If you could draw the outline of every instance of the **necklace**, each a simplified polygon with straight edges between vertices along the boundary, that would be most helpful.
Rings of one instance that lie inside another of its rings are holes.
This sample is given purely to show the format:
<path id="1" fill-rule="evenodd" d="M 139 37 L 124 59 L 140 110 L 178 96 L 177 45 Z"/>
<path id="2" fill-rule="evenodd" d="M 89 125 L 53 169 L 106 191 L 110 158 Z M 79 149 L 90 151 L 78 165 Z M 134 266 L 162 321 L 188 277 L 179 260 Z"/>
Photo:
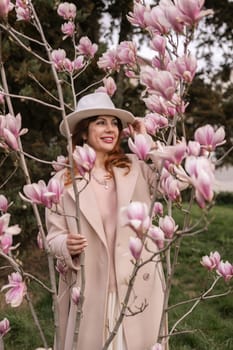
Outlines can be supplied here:
<path id="1" fill-rule="evenodd" d="M 95 181 L 99 184 L 103 186 L 104 186 L 104 187 L 107 191 L 108 187 L 108 180 L 106 179 L 101 180 L 96 177 L 94 173 L 92 173 L 92 176 Z"/>

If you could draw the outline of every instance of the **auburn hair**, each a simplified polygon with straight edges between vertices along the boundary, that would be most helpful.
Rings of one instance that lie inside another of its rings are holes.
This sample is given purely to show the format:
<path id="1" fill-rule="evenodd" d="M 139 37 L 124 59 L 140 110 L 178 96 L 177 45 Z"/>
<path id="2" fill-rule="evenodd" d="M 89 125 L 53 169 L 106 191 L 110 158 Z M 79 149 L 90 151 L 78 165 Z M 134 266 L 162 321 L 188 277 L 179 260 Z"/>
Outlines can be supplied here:
<path id="1" fill-rule="evenodd" d="M 128 157 L 123 151 L 120 145 L 122 131 L 123 127 L 120 119 L 116 117 L 119 134 L 117 142 L 113 150 L 109 153 L 104 165 L 106 170 L 113 176 L 113 167 L 126 168 L 126 175 L 130 171 L 131 165 L 131 161 Z M 72 136 L 72 140 L 73 152 L 76 146 L 83 146 L 85 142 L 85 138 L 84 135 L 88 135 L 88 131 L 90 123 L 96 121 L 99 116 L 94 116 L 82 120 L 77 124 Z M 70 171 L 67 169 L 66 179 L 65 184 L 71 184 L 71 178 Z M 78 174 L 77 167 L 74 172 Z"/>

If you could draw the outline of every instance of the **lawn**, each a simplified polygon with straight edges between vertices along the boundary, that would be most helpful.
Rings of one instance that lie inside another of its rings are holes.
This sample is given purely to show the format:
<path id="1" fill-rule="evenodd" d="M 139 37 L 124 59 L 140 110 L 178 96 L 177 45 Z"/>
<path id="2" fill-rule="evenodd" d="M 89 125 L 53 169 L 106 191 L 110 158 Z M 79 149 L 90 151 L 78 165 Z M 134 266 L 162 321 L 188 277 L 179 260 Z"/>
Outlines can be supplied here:
<path id="1" fill-rule="evenodd" d="M 195 236 L 191 236 L 184 239 L 183 238 L 170 301 L 170 306 L 185 300 L 198 296 L 210 286 L 213 280 L 213 275 L 209 273 L 205 268 L 201 266 L 200 261 L 203 255 L 208 255 L 212 251 L 218 250 L 224 260 L 232 262 L 233 232 L 233 205 L 218 205 L 211 209 L 208 218 L 211 221 L 207 231 Z M 201 302 L 198 306 L 176 329 L 177 332 L 186 332 L 172 337 L 170 343 L 170 350 L 188 350 L 192 349 L 199 350 L 233 350 L 233 334 L 232 330 L 233 308 L 233 297 L 231 293 L 230 295 Z M 4 317 L 9 318 L 11 325 L 11 330 L 5 337 L 5 350 L 32 350 L 42 345 L 27 307 L 26 302 L 17 309 L 12 309 L 4 305 L 3 295 L 1 295 L 0 302 L 0 320 Z M 52 344 L 53 321 L 51 315 L 51 298 L 46 294 L 42 290 L 37 284 L 31 282 L 31 295 L 35 305 L 49 344 Z M 34 259 L 30 263 L 30 267 L 35 269 L 35 274 L 43 275 L 46 271 L 45 256 L 37 256 L 33 253 Z M 192 305 L 191 303 L 172 309 L 169 314 L 169 318 L 170 328 Z M 232 287 L 232 282 L 228 285 L 221 280 L 214 292 L 221 293 L 227 290 L 230 284 Z M 200 210 L 196 206 L 192 216 L 196 221 L 200 216 Z M 177 222 L 181 224 L 181 215 L 177 212 L 176 217 Z"/>

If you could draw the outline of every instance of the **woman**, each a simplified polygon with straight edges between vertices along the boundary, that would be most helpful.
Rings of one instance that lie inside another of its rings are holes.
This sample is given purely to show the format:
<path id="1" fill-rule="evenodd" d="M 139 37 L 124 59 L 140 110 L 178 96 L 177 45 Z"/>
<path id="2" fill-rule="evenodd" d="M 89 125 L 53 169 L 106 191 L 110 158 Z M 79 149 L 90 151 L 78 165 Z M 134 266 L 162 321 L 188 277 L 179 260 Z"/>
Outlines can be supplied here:
<path id="1" fill-rule="evenodd" d="M 135 235 L 130 228 L 120 226 L 119 213 L 120 208 L 128 205 L 132 201 L 141 201 L 150 205 L 151 199 L 150 189 L 154 182 L 156 176 L 145 163 L 140 161 L 133 155 L 125 155 L 120 149 L 121 129 L 130 124 L 132 130 L 144 132 L 143 126 L 129 112 L 116 108 L 107 94 L 103 93 L 95 93 L 87 95 L 80 99 L 76 111 L 67 116 L 67 120 L 73 140 L 74 146 L 86 143 L 96 151 L 96 161 L 90 175 L 90 181 L 86 187 L 84 180 L 77 180 L 77 186 L 80 191 L 79 197 L 80 207 L 80 220 L 81 232 L 77 233 L 75 217 L 75 198 L 73 188 L 67 170 L 57 175 L 65 181 L 65 191 L 58 209 L 58 213 L 47 211 L 46 215 L 48 231 L 48 242 L 53 254 L 65 263 L 68 269 L 65 277 L 60 278 L 59 287 L 60 326 L 62 330 L 62 350 L 71 350 L 76 314 L 76 308 L 70 297 L 71 291 L 77 278 L 80 284 L 80 278 L 78 270 L 78 256 L 85 249 L 85 276 L 86 280 L 85 297 L 77 350 L 101 350 L 106 339 L 113 326 L 124 298 L 128 285 L 128 281 L 133 268 L 132 259 L 129 249 L 129 237 Z M 164 292 L 163 277 L 161 263 L 151 262 L 143 267 L 138 274 L 131 295 L 129 305 L 131 311 L 138 314 L 125 317 L 114 341 L 108 349 L 119 350 L 150 350 L 155 343 L 157 338 L 162 310 Z M 63 121 L 59 127 L 62 134 L 67 134 Z M 138 312 L 139 308 L 146 303 L 148 304 L 144 311 Z M 144 249 L 141 258 L 145 259 L 149 253 Z"/>

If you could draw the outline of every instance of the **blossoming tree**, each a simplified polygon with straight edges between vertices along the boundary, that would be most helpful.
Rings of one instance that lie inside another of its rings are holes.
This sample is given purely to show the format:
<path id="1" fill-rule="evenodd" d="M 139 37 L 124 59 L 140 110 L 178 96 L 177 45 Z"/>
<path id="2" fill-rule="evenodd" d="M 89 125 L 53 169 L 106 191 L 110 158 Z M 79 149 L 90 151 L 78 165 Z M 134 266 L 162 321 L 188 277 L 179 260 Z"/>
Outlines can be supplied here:
<path id="1" fill-rule="evenodd" d="M 135 81 L 143 87 L 143 93 L 139 97 L 145 104 L 146 113 L 143 119 L 147 134 L 134 134 L 130 127 L 124 130 L 130 150 L 152 167 L 157 174 L 157 181 L 150 207 L 140 202 L 133 202 L 127 207 L 121 209 L 122 225 L 130 227 L 134 233 L 129 242 L 129 250 L 133 257 L 132 272 L 128 288 L 119 318 L 103 349 L 107 349 L 116 334 L 128 307 L 128 302 L 134 281 L 140 268 L 160 254 L 164 266 L 166 281 L 165 296 L 159 336 L 153 350 L 162 349 L 172 335 L 176 333 L 176 327 L 200 302 L 211 294 L 215 285 L 222 277 L 228 284 L 233 276 L 233 266 L 229 261 L 224 262 L 217 251 L 208 253 L 200 259 L 203 266 L 214 273 L 214 283 L 190 306 L 190 311 L 169 328 L 168 334 L 163 335 L 163 327 L 169 308 L 169 301 L 173 278 L 182 240 L 202 230 L 190 224 L 191 207 L 196 203 L 205 211 L 214 199 L 215 161 L 213 154 L 217 147 L 224 143 L 225 132 L 222 127 L 206 125 L 197 129 L 191 140 L 187 140 L 185 129 L 185 111 L 187 107 L 187 93 L 197 70 L 197 61 L 190 48 L 196 28 L 203 17 L 212 14 L 212 10 L 203 10 L 204 0 L 161 0 L 158 5 L 152 6 L 138 0 L 127 17 L 130 23 L 143 29 L 149 39 L 151 49 L 154 53 L 153 59 L 147 65 L 139 63 L 137 43 L 130 41 L 125 41 L 105 52 L 98 60 L 97 65 L 103 72 L 102 82 L 95 82 L 87 88 L 103 91 L 113 96 L 117 88 L 112 75 L 122 70 L 129 81 Z M 49 104 L 32 96 L 23 97 L 60 112 L 66 132 L 68 156 L 58 155 L 57 159 L 50 162 L 55 172 L 67 167 L 70 171 L 77 204 L 76 213 L 77 231 L 80 231 L 79 214 L 79 193 L 76 185 L 74 167 L 78 169 L 80 176 L 85 177 L 91 170 L 95 161 L 95 152 L 88 146 L 72 148 L 71 137 L 65 115 L 76 108 L 76 97 L 81 93 L 78 89 L 78 79 L 98 54 L 98 46 L 86 36 L 78 37 L 76 20 L 77 8 L 73 3 L 63 2 L 58 6 L 57 13 L 64 21 L 61 27 L 62 40 L 69 40 L 73 48 L 73 57 L 68 56 L 64 48 L 54 48 L 48 41 L 33 1 L 16 0 L 14 4 L 8 0 L 0 0 L 0 32 L 16 43 L 42 63 L 50 67 L 56 87 L 56 94 L 52 95 L 53 103 Z M 25 153 L 23 147 L 23 135 L 29 131 L 23 127 L 23 116 L 13 108 L 12 99 L 17 97 L 8 88 L 7 73 L 0 53 L 1 66 L 0 89 L 0 101 L 2 108 L 0 119 L 0 147 L 4 153 L 15 153 L 25 176 L 25 183 L 20 194 L 22 200 L 31 203 L 39 230 L 38 243 L 47 253 L 50 278 L 50 287 L 46 286 L 25 271 L 16 258 L 17 245 L 14 245 L 14 236 L 21 233 L 19 225 L 10 225 L 10 208 L 12 204 L 4 194 L 0 194 L 0 254 L 11 266 L 13 271 L 8 277 L 8 284 L 2 286 L 6 301 L 12 307 L 18 307 L 26 297 L 31 309 L 34 320 L 39 330 L 44 347 L 49 348 L 28 292 L 28 281 L 33 278 L 53 295 L 55 333 L 57 349 L 63 350 L 59 348 L 60 331 L 57 322 L 59 318 L 56 279 L 53 259 L 46 241 L 46 231 L 37 206 L 42 206 L 55 211 L 63 192 L 64 185 L 53 177 L 47 183 L 42 179 L 36 182 L 31 179 L 27 159 L 34 156 Z M 82 285 L 73 287 L 72 297 L 78 308 L 76 327 L 72 347 L 77 348 L 81 312 L 85 293 L 85 257 L 84 252 L 81 256 Z M 37 33 L 37 38 L 18 31 L 8 21 L 8 16 L 11 11 L 15 11 L 17 21 L 27 21 Z M 155 248 L 147 262 L 141 260 L 141 251 L 147 249 L 147 240 L 154 242 Z M 6 318 L 0 321 L 0 343 L 3 349 L 3 338 L 10 328 L 9 322 Z M 173 209 L 177 205 L 184 213 L 183 227 L 179 227 L 173 215 Z M 188 207 L 184 210 L 182 199 L 184 191 L 188 200 Z M 57 270 L 62 274 L 66 274 L 66 266 L 61 266 L 58 261 Z M 43 49 L 42 55 L 31 48 L 38 45 Z M 70 92 L 68 98 L 64 91 L 68 87 Z"/>

